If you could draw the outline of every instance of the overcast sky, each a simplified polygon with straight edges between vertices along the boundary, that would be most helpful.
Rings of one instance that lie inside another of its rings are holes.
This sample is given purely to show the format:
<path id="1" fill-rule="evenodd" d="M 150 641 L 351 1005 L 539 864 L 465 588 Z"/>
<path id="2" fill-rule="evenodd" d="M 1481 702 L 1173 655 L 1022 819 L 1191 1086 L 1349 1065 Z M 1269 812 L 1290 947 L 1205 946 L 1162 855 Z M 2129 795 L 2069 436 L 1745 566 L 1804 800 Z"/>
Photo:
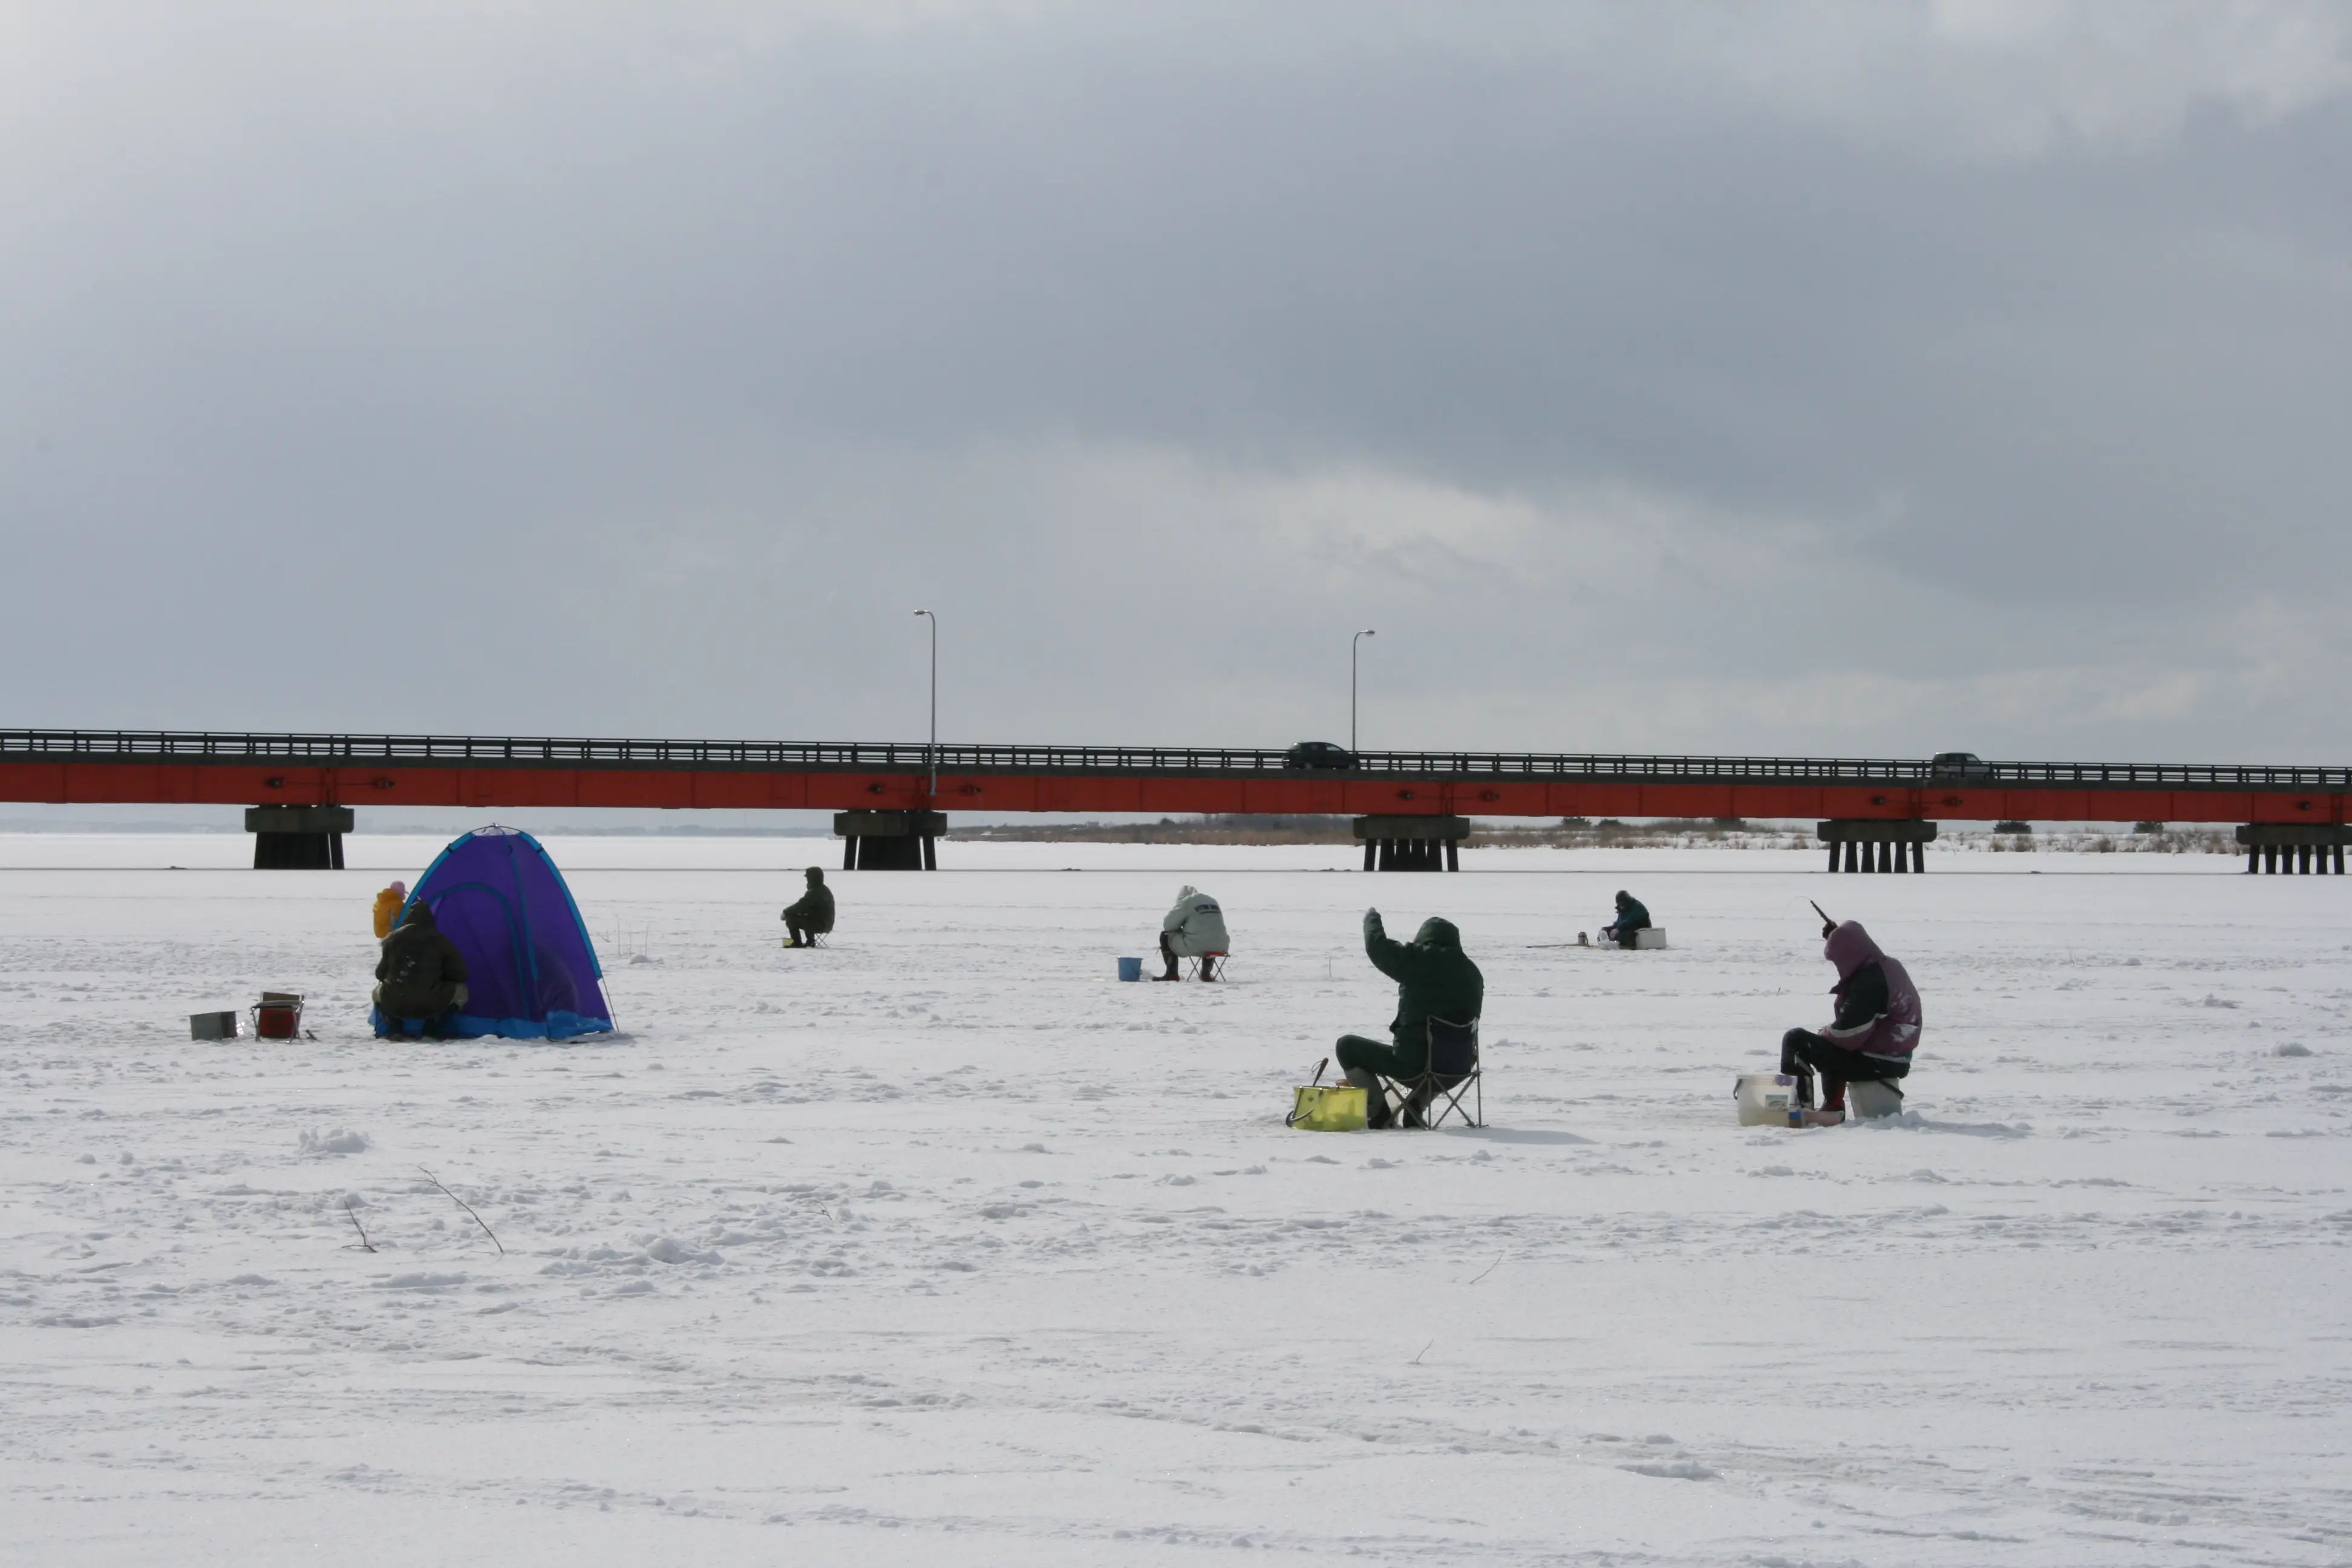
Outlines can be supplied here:
<path id="1" fill-rule="evenodd" d="M 0 7 L 0 724 L 919 739 L 928 606 L 940 613 L 944 739 L 1259 743 L 1347 735 L 1349 634 L 1362 626 L 1365 745 L 2347 763 L 2340 683 L 2352 644 L 2352 5 L 2228 4 L 1177 4 L 191 5 Z"/>

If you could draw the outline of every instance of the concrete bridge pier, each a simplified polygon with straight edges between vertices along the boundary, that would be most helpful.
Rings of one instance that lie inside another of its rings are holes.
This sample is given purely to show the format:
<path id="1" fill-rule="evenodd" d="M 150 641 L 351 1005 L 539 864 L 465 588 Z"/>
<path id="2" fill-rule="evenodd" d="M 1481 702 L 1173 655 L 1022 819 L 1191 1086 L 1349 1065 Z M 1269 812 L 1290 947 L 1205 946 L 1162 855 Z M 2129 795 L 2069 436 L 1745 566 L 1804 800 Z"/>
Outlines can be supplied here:
<path id="1" fill-rule="evenodd" d="M 835 814 L 834 831 L 845 840 L 844 870 L 878 869 L 936 870 L 936 839 L 948 831 L 946 815 L 929 810 L 856 810 Z"/>
<path id="2" fill-rule="evenodd" d="M 2336 824 L 2261 824 L 2238 826 L 2235 840 L 2248 852 L 2247 874 L 2345 874 L 2345 847 L 2352 838 L 2352 826 Z"/>
<path id="3" fill-rule="evenodd" d="M 255 836 L 254 869 L 341 869 L 344 868 L 343 836 L 355 828 L 355 812 L 342 805 L 278 805 L 248 806 L 245 814 L 245 829 Z"/>
<path id="4" fill-rule="evenodd" d="M 1924 846 L 1937 837 L 1937 827 L 1934 822 L 1908 820 L 1845 819 L 1818 822 L 1817 836 L 1828 847 L 1828 872 L 1857 872 L 1925 873 Z"/>
<path id="5" fill-rule="evenodd" d="M 1458 871 L 1458 847 L 1470 832 L 1469 819 L 1454 816 L 1381 816 L 1357 818 L 1353 825 L 1354 837 L 1364 844 L 1364 870 L 1397 870 Z"/>

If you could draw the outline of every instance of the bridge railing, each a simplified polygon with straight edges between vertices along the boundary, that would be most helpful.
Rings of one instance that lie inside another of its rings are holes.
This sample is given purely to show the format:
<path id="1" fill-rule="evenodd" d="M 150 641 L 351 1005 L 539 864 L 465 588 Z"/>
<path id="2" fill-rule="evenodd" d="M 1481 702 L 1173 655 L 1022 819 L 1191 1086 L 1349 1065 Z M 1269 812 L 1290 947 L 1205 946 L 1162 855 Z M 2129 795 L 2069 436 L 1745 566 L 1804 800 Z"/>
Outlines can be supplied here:
<path id="1" fill-rule="evenodd" d="M 931 766 L 934 753 L 922 743 L 834 742 L 174 731 L 0 730 L 0 761 L 168 762 L 342 766 L 377 764 L 918 772 Z M 2352 790 L 2352 768 L 2315 766 L 1990 762 L 1940 768 L 1925 760 L 1502 752 L 1485 751 L 1379 751 L 1358 753 L 1354 767 L 1304 775 L 1325 778 L 1393 776 L 1579 782 L 1681 782 L 2294 790 Z M 935 761 L 940 772 L 1236 775 L 1286 773 L 1286 752 L 1261 749 L 941 744 Z"/>

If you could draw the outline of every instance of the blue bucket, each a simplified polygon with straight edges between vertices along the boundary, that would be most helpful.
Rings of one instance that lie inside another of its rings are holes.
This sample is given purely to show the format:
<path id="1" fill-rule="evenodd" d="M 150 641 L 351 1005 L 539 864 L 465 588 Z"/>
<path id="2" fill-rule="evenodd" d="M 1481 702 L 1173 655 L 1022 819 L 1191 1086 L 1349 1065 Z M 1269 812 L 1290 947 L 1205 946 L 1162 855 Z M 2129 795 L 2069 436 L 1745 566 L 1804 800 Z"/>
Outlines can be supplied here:
<path id="1" fill-rule="evenodd" d="M 1139 957 L 1122 957 L 1117 959 L 1118 980 L 1122 982 L 1138 982 L 1141 980 L 1142 960 Z"/>

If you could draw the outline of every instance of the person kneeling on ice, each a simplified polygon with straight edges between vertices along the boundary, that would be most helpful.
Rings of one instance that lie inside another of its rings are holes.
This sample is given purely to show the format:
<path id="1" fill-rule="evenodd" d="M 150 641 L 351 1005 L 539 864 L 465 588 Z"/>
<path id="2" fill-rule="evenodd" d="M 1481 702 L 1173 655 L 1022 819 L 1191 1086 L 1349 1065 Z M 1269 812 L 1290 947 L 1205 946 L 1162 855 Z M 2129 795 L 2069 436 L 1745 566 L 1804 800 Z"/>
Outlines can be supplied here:
<path id="1" fill-rule="evenodd" d="M 1362 927 L 1367 955 L 1375 967 L 1398 982 L 1398 1012 L 1391 1026 L 1390 1044 L 1354 1035 L 1340 1037 L 1333 1052 L 1349 1084 L 1368 1090 L 1368 1127 L 1391 1126 L 1393 1118 L 1379 1079 L 1410 1079 L 1428 1070 L 1428 1021 L 1433 1017 L 1466 1026 L 1478 1020 L 1483 1007 L 1483 974 L 1463 951 L 1457 927 L 1441 917 L 1425 920 L 1411 944 L 1397 942 L 1386 935 L 1380 912 L 1374 908 L 1364 914 Z M 1403 1110 L 1407 1125 L 1418 1125 L 1422 1109 L 1417 1100 Z"/>
<path id="2" fill-rule="evenodd" d="M 787 948 L 813 947 L 814 936 L 831 933 L 836 914 L 834 896 L 824 883 L 823 870 L 815 866 L 805 868 L 807 888 L 803 897 L 782 910 L 781 918 L 786 923 L 788 933 L 783 944 Z"/>
<path id="3" fill-rule="evenodd" d="M 1901 1080 L 1908 1075 L 1922 1027 L 1921 1000 L 1903 964 L 1884 953 L 1857 921 L 1824 925 L 1825 956 L 1837 969 L 1840 980 L 1832 989 L 1839 1003 L 1834 1021 L 1818 1032 L 1792 1028 L 1783 1037 L 1780 1072 L 1798 1078 L 1798 1103 L 1811 1107 L 1815 1072 L 1825 1081 L 1817 1123 L 1832 1124 L 1844 1119 L 1846 1086 L 1855 1085 L 1856 1113 L 1867 1117 L 1891 1115 L 1902 1108 Z"/>
<path id="4" fill-rule="evenodd" d="M 1159 943 L 1166 965 L 1164 973 L 1154 979 L 1171 982 L 1179 980 L 1179 959 L 1190 957 L 1201 960 L 1201 980 L 1213 982 L 1215 960 L 1227 954 L 1229 939 L 1218 901 L 1188 885 L 1181 888 L 1173 906 L 1165 916 Z"/>
<path id="5" fill-rule="evenodd" d="M 1636 932 L 1652 926 L 1650 914 L 1645 906 L 1625 890 L 1620 890 L 1613 896 L 1617 919 L 1611 924 L 1601 928 L 1601 935 L 1623 948 L 1630 949 L 1636 945 Z"/>
<path id="6" fill-rule="evenodd" d="M 430 907 L 421 900 L 411 902 L 396 928 L 383 940 L 373 1000 L 394 1031 L 405 1033 L 404 1025 L 415 1022 L 428 1038 L 444 1038 L 450 1016 L 468 1000 L 467 963 L 456 944 L 438 929 Z"/>

